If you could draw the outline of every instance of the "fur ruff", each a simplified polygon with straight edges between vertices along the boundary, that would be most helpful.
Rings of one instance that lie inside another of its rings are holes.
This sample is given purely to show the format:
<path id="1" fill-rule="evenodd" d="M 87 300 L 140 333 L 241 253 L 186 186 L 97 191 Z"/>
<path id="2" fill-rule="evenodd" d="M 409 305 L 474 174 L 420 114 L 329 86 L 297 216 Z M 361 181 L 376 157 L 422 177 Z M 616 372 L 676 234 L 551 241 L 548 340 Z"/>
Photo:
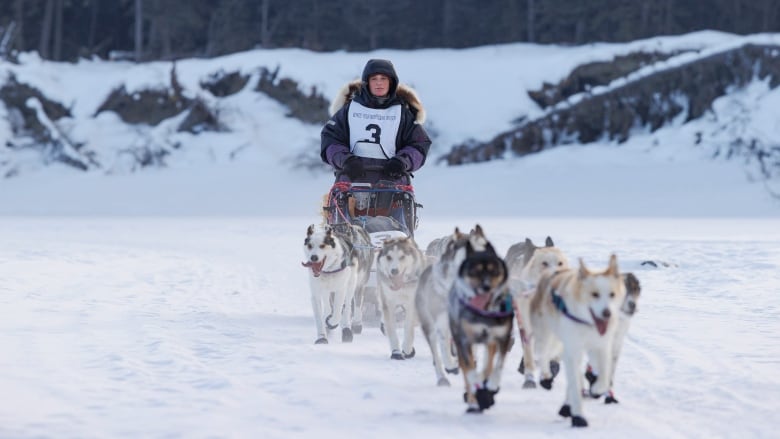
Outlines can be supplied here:
<path id="1" fill-rule="evenodd" d="M 425 121 L 427 115 L 419 97 L 414 89 L 404 83 L 399 83 L 396 91 L 396 95 L 409 104 L 416 112 L 415 123 L 422 125 Z M 329 108 L 329 114 L 332 116 L 345 105 L 350 102 L 359 91 L 362 85 L 362 80 L 354 80 L 342 86 Z"/>

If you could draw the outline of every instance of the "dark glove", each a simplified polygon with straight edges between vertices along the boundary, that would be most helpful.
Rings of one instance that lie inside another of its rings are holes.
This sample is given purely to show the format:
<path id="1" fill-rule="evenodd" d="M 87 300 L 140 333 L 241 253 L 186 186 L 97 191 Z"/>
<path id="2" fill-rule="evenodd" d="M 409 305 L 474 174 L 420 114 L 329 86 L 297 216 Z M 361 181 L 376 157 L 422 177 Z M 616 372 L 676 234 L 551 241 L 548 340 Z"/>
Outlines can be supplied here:
<path id="1" fill-rule="evenodd" d="M 383 168 L 383 173 L 387 176 L 391 178 L 398 178 L 402 176 L 406 171 L 406 166 L 399 158 L 393 157 L 386 162 Z"/>
<path id="2" fill-rule="evenodd" d="M 345 160 L 343 167 L 343 172 L 352 180 L 365 176 L 365 171 L 364 166 L 362 160 L 358 157 L 353 155 Z"/>

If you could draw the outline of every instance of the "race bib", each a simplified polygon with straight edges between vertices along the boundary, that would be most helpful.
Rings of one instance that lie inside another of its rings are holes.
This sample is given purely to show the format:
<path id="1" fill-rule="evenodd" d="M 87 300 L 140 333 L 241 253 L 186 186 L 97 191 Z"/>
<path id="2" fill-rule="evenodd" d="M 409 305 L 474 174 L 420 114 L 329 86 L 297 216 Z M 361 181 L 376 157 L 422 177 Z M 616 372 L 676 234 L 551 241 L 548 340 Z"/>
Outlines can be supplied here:
<path id="1" fill-rule="evenodd" d="M 375 109 L 366 107 L 353 101 L 348 110 L 348 119 L 350 134 L 350 149 L 353 154 L 361 157 L 381 159 L 387 159 L 395 156 L 395 145 L 400 125 L 401 113 L 401 105 L 395 105 L 385 109 Z"/>

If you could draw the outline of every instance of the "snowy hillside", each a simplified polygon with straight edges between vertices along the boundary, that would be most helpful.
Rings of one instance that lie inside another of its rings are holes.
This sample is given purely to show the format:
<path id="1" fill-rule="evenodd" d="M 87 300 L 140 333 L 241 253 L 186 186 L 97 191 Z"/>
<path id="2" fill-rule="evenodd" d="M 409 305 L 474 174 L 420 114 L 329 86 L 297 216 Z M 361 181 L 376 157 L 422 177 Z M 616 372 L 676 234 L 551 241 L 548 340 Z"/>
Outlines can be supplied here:
<path id="1" fill-rule="evenodd" d="M 320 126 L 285 117 L 286 107 L 254 89 L 261 68 L 277 69 L 279 77 L 295 79 L 304 91 L 312 87 L 329 99 L 342 84 L 358 76 L 368 57 L 392 58 L 401 78 L 419 91 L 429 115 L 427 128 L 435 138 L 428 166 L 418 173 L 416 184 L 421 193 L 440 186 L 457 187 L 464 181 L 487 188 L 501 201 L 499 214 L 548 215 L 726 215 L 731 216 L 776 215 L 780 209 L 766 188 L 779 192 L 777 181 L 762 182 L 756 164 L 724 160 L 728 145 L 748 133 L 776 139 L 780 129 L 772 115 L 780 92 L 759 82 L 718 100 L 704 118 L 645 134 L 638 132 L 626 143 L 589 144 L 586 151 L 574 146 L 532 157 L 451 169 L 437 164 L 437 158 L 464 139 L 487 139 L 511 127 L 519 117 L 536 118 L 544 113 L 526 93 L 563 77 L 578 65 L 640 50 L 666 52 L 699 51 L 702 55 L 746 42 L 778 42 L 776 34 L 744 37 L 703 31 L 683 36 L 658 38 L 630 43 L 566 47 L 519 44 L 461 50 L 380 51 L 372 53 L 313 53 L 301 50 L 257 50 L 209 60 L 183 60 L 176 63 L 176 75 L 186 97 L 201 99 L 213 107 L 229 131 L 194 133 L 176 131 L 185 114 L 161 121 L 157 126 L 124 124 L 112 111 L 95 112 L 111 92 L 122 85 L 128 92 L 169 88 L 172 63 L 129 64 L 86 60 L 74 65 L 45 62 L 30 53 L 21 57 L 21 65 L 2 64 L 2 70 L 70 109 L 71 116 L 51 123 L 80 150 L 72 154 L 90 168 L 85 174 L 46 157 L 52 151 L 23 148 L 31 140 L 15 138 L 10 129 L 14 114 L 5 114 L 0 132 L 10 145 L 0 150 L 0 171 L 13 177 L 0 182 L 6 190 L 0 191 L 0 213 L 31 214 L 269 214 L 308 213 L 314 197 L 296 193 L 290 178 L 316 188 L 326 188 L 330 177 L 325 167 L 306 168 L 317 161 Z M 251 78 L 241 92 L 220 99 L 201 88 L 200 82 L 218 73 L 240 72 Z M 458 207 L 427 202 L 427 213 L 453 213 Z M 539 204 L 536 200 L 549 198 L 540 184 L 555 192 L 560 202 Z M 653 68 L 674 65 L 697 54 L 689 52 Z M 149 154 L 154 166 L 140 168 L 139 159 Z M 258 189 L 276 187 L 258 199 Z M 470 200 L 480 206 L 485 198 Z"/>

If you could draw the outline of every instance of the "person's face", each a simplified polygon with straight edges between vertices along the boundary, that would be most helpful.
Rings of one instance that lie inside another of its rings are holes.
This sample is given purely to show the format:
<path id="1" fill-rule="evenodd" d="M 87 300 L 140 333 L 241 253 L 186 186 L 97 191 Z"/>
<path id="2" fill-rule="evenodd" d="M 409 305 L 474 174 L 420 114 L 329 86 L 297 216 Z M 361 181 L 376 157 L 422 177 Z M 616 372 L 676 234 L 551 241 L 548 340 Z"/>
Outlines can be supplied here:
<path id="1" fill-rule="evenodd" d="M 381 74 L 376 74 L 369 77 L 369 90 L 371 94 L 377 97 L 385 97 L 389 92 L 390 84 L 390 80 L 388 76 Z"/>

